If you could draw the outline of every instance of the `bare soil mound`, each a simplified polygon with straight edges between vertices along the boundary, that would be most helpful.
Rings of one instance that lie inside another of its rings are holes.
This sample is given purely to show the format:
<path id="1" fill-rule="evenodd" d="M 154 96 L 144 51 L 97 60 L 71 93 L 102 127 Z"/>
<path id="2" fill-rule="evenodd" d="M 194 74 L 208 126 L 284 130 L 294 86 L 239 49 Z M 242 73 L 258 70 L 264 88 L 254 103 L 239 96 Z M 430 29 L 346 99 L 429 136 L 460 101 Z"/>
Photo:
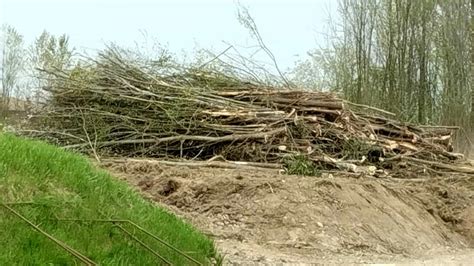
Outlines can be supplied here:
<path id="1" fill-rule="evenodd" d="M 149 198 L 166 206 L 215 238 L 218 245 L 230 263 L 277 262 L 306 263 L 323 262 L 350 263 L 392 261 L 397 258 L 425 256 L 428 250 L 442 251 L 464 249 L 474 244 L 473 222 L 474 204 L 474 178 L 469 176 L 456 176 L 440 178 L 400 179 L 357 178 L 342 173 L 324 174 L 321 178 L 280 174 L 275 170 L 260 170 L 172 167 L 155 163 L 134 161 L 121 163 L 104 163 L 105 167 L 134 186 Z"/>

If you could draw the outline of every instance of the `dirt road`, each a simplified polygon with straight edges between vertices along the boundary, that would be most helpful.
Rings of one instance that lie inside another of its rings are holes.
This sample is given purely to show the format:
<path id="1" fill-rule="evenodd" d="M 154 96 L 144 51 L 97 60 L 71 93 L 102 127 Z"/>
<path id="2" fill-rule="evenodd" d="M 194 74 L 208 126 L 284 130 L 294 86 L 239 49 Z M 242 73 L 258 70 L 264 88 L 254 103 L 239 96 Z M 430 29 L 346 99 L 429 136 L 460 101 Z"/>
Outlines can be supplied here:
<path id="1" fill-rule="evenodd" d="M 228 264 L 277 263 L 328 263 L 343 264 L 386 263 L 432 265 L 471 265 L 473 251 L 468 249 L 474 245 L 474 178 L 470 176 L 429 177 L 414 179 L 380 179 L 339 174 L 325 174 L 320 178 L 312 177 L 283 175 L 273 170 L 199 168 L 173 167 L 152 163 L 129 162 L 120 164 L 104 163 L 115 175 L 133 185 L 147 197 L 159 203 L 192 223 L 215 239 Z"/>
<path id="2" fill-rule="evenodd" d="M 440 253 L 442 254 L 431 254 L 430 256 L 426 255 L 416 259 L 403 259 L 397 262 L 390 262 L 390 264 L 403 266 L 414 265 L 424 265 L 428 266 L 445 265 L 468 266 L 474 265 L 474 249 L 467 249 L 469 250 L 464 250 L 450 253 L 446 254 Z"/>

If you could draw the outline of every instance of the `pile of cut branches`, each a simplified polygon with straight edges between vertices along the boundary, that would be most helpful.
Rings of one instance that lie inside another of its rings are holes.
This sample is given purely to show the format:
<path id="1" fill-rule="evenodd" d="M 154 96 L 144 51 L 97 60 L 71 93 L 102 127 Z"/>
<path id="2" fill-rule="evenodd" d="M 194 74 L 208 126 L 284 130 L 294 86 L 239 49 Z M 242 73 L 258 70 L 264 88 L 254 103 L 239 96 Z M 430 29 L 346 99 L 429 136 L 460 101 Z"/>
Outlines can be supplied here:
<path id="1" fill-rule="evenodd" d="M 165 66 L 153 66 L 129 60 L 118 51 L 111 48 L 83 66 L 64 72 L 54 72 L 46 89 L 52 98 L 46 109 L 31 121 L 32 129 L 25 131 L 30 135 L 48 140 L 69 148 L 92 153 L 98 157 L 104 156 L 178 158 L 207 160 L 218 155 L 230 160 L 270 163 L 280 163 L 290 156 L 301 155 L 325 169 L 334 168 L 356 172 L 362 169 L 387 169 L 402 161 L 410 164 L 427 167 L 431 169 L 468 172 L 473 170 L 456 166 L 451 162 L 461 159 L 460 155 L 452 152 L 451 143 L 452 130 L 448 128 L 427 128 L 404 123 L 388 118 L 391 114 L 385 111 L 344 101 L 331 93 L 278 88 L 241 80 L 216 71 Z"/>

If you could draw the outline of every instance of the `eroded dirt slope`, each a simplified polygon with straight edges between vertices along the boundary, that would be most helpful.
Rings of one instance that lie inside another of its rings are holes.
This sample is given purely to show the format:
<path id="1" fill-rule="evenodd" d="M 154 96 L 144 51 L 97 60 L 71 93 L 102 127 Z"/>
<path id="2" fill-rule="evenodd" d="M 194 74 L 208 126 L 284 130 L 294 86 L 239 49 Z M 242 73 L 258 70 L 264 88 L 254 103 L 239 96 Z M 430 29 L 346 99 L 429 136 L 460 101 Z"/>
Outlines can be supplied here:
<path id="1" fill-rule="evenodd" d="M 338 263 L 384 262 L 424 256 L 429 252 L 448 253 L 452 250 L 466 249 L 474 245 L 474 204 L 474 178 L 469 176 L 433 177 L 406 180 L 395 179 L 355 178 L 351 176 L 325 174 L 321 177 L 287 176 L 272 170 L 262 170 L 171 167 L 153 163 L 139 162 L 105 163 L 106 167 L 117 176 L 126 180 L 149 198 L 162 204 L 214 237 L 229 263 L 289 262 L 295 263 L 333 262 Z"/>

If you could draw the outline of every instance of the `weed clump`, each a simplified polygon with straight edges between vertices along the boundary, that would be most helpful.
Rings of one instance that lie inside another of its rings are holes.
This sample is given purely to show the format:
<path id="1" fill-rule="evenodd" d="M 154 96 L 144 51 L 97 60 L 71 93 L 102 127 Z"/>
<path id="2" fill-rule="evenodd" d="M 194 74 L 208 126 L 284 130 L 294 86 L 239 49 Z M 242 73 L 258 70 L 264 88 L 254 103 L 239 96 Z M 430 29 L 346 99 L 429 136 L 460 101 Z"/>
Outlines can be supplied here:
<path id="1" fill-rule="evenodd" d="M 295 155 L 289 155 L 284 158 L 284 163 L 285 169 L 287 174 L 301 175 L 312 176 L 321 176 L 321 165 L 311 160 L 307 155 L 301 154 L 297 154 Z"/>

